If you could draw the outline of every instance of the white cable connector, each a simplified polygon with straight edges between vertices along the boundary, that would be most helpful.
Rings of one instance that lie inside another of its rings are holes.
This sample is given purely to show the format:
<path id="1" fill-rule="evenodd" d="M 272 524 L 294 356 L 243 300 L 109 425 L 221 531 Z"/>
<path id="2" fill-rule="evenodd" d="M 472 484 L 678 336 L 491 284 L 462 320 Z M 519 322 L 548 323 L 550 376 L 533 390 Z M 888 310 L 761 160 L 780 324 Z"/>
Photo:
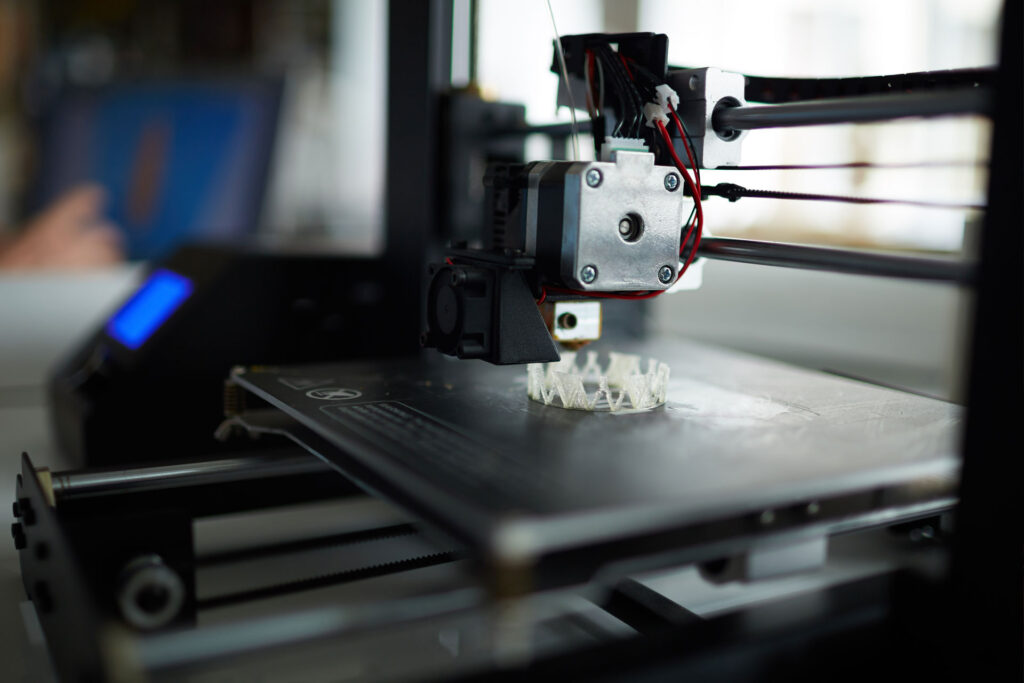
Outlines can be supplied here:
<path id="1" fill-rule="evenodd" d="M 606 136 L 601 147 L 600 157 L 600 161 L 607 162 L 614 161 L 613 154 L 618 151 L 637 152 L 650 152 L 643 138 L 624 138 L 620 137 Z"/>
<path id="2" fill-rule="evenodd" d="M 646 121 L 648 127 L 657 128 L 656 122 L 660 122 L 666 126 L 670 123 L 667 111 L 662 105 L 652 102 L 644 104 L 643 110 Z"/>
<path id="3" fill-rule="evenodd" d="M 655 87 L 656 97 L 656 103 L 662 107 L 666 114 L 670 114 L 670 109 L 678 111 L 680 100 L 676 91 L 666 84 L 662 84 Z"/>
<path id="4" fill-rule="evenodd" d="M 645 104 L 643 109 L 648 127 L 656 128 L 656 122 L 660 122 L 667 126 L 669 125 L 669 116 L 672 110 L 678 110 L 680 100 L 676 91 L 666 84 L 662 84 L 655 87 L 655 101 Z"/>

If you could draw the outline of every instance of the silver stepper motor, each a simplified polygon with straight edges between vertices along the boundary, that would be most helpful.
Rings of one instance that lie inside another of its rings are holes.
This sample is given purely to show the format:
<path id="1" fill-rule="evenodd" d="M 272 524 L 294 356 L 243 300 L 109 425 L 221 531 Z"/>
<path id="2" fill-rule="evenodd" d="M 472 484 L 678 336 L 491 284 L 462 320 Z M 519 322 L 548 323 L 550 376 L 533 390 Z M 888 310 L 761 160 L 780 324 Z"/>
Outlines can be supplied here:
<path id="1" fill-rule="evenodd" d="M 668 288 L 676 279 L 686 198 L 682 190 L 682 181 L 674 167 L 655 165 L 654 155 L 649 152 L 618 150 L 611 153 L 611 161 L 537 163 L 530 171 L 525 195 L 521 241 L 526 255 L 536 257 L 541 266 L 557 272 L 558 279 L 572 289 L 601 292 L 660 290 Z"/>

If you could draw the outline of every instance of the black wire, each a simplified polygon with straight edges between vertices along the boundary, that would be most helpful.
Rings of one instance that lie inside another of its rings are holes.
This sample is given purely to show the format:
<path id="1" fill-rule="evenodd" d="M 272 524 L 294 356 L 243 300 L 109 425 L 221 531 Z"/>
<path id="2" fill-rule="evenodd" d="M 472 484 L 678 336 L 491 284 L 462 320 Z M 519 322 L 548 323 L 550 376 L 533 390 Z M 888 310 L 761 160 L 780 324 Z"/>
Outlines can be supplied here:
<path id="1" fill-rule="evenodd" d="M 632 137 L 639 137 L 643 118 L 643 100 L 633 80 L 621 60 L 618 53 L 613 52 L 610 47 L 606 46 L 608 53 L 608 57 L 620 75 L 620 80 L 625 84 L 627 92 L 631 99 L 633 104 L 633 109 L 635 113 L 631 130 Z"/>
<path id="2" fill-rule="evenodd" d="M 635 75 L 641 76 L 641 80 L 636 80 L 635 82 L 645 101 L 656 101 L 657 92 L 656 87 L 664 83 L 656 77 L 648 69 L 634 60 L 631 60 L 631 66 Z M 655 129 L 651 128 L 650 137 L 651 146 L 655 148 L 663 148 L 664 142 L 659 135 L 657 135 Z M 641 125 L 639 137 L 643 136 L 644 129 Z M 646 114 L 643 118 L 643 122 L 646 123 Z M 664 154 L 660 158 L 664 160 Z"/>
<path id="3" fill-rule="evenodd" d="M 645 78 L 649 86 L 649 90 L 652 97 L 655 91 L 656 86 L 663 84 L 665 81 L 662 79 L 659 80 L 650 70 L 634 60 L 632 63 L 632 67 L 634 72 Z"/>
<path id="4" fill-rule="evenodd" d="M 641 77 L 646 83 L 646 95 L 648 101 L 656 101 L 657 91 L 657 86 L 664 84 L 664 80 L 659 80 L 652 72 L 634 60 L 631 65 L 634 73 Z M 685 243 L 681 244 L 680 255 L 680 260 L 685 263 L 697 240 L 699 231 L 694 228 Z M 695 200 L 693 206 L 681 232 L 681 240 L 687 237 L 686 232 L 693 223 L 697 208 Z M 685 135 L 691 150 L 696 150 L 691 136 L 681 117 L 677 118 L 682 128 L 681 134 Z M 698 188 L 701 184 L 700 169 L 695 159 L 693 169 L 696 177 Z M 659 145 L 665 143 L 659 136 L 655 136 L 655 140 Z M 638 83 L 638 87 L 642 87 L 642 84 Z"/>
<path id="5" fill-rule="evenodd" d="M 694 155 L 694 167 L 693 169 L 695 173 L 698 186 L 701 186 L 700 165 L 696 158 L 696 148 L 688 130 L 680 115 L 676 111 L 676 116 L 677 116 L 687 140 L 688 144 Z"/>
<path id="6" fill-rule="evenodd" d="M 616 86 L 615 74 L 608 73 L 604 65 L 604 57 L 599 47 L 591 51 L 594 56 L 595 62 L 599 63 L 604 80 L 602 96 L 606 101 L 610 92 L 611 98 L 618 105 L 611 107 L 616 118 L 616 124 L 611 133 L 612 136 L 618 136 L 625 121 L 625 103 Z M 598 143 L 603 145 L 603 139 Z"/>
<path id="7" fill-rule="evenodd" d="M 628 94 L 628 89 L 622 81 L 622 74 L 610 64 L 606 53 L 611 51 L 606 44 L 595 49 L 595 57 L 601 61 L 606 78 L 605 85 L 606 91 L 610 91 L 614 98 L 619 104 L 618 111 L 615 112 L 619 119 L 612 133 L 613 136 L 619 136 L 631 113 L 635 118 L 634 103 Z"/>
<path id="8" fill-rule="evenodd" d="M 637 84 L 634 79 L 629 76 L 628 67 L 619 60 L 620 65 L 626 75 L 632 93 L 637 105 L 637 117 L 634 129 L 634 137 L 638 138 L 642 137 L 643 131 L 643 127 L 645 123 L 645 117 L 643 113 L 643 108 L 645 99 L 640 92 Z"/>
<path id="9" fill-rule="evenodd" d="M 821 164 L 773 165 L 753 165 L 720 167 L 714 170 L 721 171 L 746 170 L 815 170 L 838 169 L 906 169 L 929 168 L 966 167 L 986 168 L 989 164 L 987 160 L 952 160 L 944 161 L 893 163 L 858 162 Z"/>
<path id="10" fill-rule="evenodd" d="M 680 254 L 680 262 L 685 263 L 694 244 L 698 236 L 699 231 L 695 228 L 689 236 L 689 238 L 681 245 Z M 686 238 L 686 230 L 693 222 L 696 211 L 696 203 L 695 203 L 687 220 L 684 225 L 681 237 L 684 239 Z M 698 260 L 695 257 L 694 261 Z"/>
<path id="11" fill-rule="evenodd" d="M 704 196 L 722 196 L 733 202 L 741 198 L 748 197 L 810 201 L 823 201 L 858 204 L 890 204 L 914 206 L 927 208 L 981 210 L 986 209 L 984 205 L 964 203 L 944 203 L 914 200 L 874 198 L 790 192 L 770 190 L 751 189 L 730 183 L 719 183 L 718 185 L 702 186 L 701 191 Z"/>
<path id="12" fill-rule="evenodd" d="M 632 133 L 632 137 L 639 137 L 643 123 L 643 101 L 636 87 L 618 56 L 606 43 L 600 47 L 600 53 L 603 58 L 606 71 L 611 71 L 615 76 L 617 83 L 617 87 L 623 91 L 622 98 L 624 102 L 628 101 L 632 115 L 632 124 L 628 131 Z"/>
<path id="13" fill-rule="evenodd" d="M 657 86 L 665 84 L 664 80 L 660 80 L 648 69 L 642 65 L 634 61 L 632 65 L 634 72 L 642 77 L 648 85 L 647 89 L 648 99 L 653 102 L 656 98 L 657 92 L 656 90 Z M 682 126 L 682 134 L 685 134 L 688 143 L 696 158 L 696 148 L 688 130 L 677 110 L 676 114 L 679 118 L 679 122 Z M 701 183 L 700 174 L 700 167 L 695 157 L 695 165 L 693 169 L 695 173 L 698 185 Z M 661 141 L 656 136 L 655 141 Z"/>

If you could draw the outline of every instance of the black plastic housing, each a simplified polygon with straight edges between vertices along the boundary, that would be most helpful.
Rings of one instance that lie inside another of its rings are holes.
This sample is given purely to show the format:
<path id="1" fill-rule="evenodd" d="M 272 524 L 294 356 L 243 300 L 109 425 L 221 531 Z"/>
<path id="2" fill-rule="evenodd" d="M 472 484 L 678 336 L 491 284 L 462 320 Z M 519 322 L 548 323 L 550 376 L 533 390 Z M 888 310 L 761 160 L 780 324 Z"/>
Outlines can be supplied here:
<path id="1" fill-rule="evenodd" d="M 463 359 L 479 359 L 496 364 L 515 364 L 533 362 L 553 362 L 559 360 L 559 354 L 536 303 L 535 297 L 525 278 L 532 260 L 527 258 L 485 259 L 486 253 L 481 253 L 479 259 L 467 256 L 442 266 L 431 266 L 427 303 L 427 329 L 420 339 L 423 345 Z"/>
<path id="2" fill-rule="evenodd" d="M 283 255 L 214 247 L 187 247 L 159 265 L 192 280 L 193 294 L 136 350 L 127 349 L 101 327 L 80 344 L 55 369 L 49 385 L 54 433 L 60 448 L 76 465 L 106 465 L 198 455 L 224 449 L 212 435 L 223 416 L 223 383 L 233 365 L 287 364 L 413 353 L 418 349 L 415 330 L 409 335 L 407 320 L 395 314 L 409 295 L 389 276 L 390 268 L 383 260 L 319 256 Z"/>

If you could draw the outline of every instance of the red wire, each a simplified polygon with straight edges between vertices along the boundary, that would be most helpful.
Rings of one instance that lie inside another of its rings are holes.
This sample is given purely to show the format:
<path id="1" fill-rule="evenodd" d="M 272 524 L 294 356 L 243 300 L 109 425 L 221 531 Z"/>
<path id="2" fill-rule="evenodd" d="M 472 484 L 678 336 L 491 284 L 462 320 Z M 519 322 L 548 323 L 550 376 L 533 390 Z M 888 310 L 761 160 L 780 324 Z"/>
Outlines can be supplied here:
<path id="1" fill-rule="evenodd" d="M 695 199 L 695 204 L 697 209 L 695 219 L 691 222 L 680 247 L 680 255 L 684 250 L 686 245 L 689 241 L 696 226 L 698 230 L 696 238 L 690 254 L 677 276 L 676 281 L 684 274 L 693 260 L 700 242 L 703 230 L 703 215 L 701 203 L 701 188 L 699 180 L 695 183 L 686 171 L 685 166 L 676 153 L 670 136 L 663 123 L 659 122 L 658 125 L 660 129 L 675 163 L 685 178 Z M 697 169 L 693 153 L 688 142 L 683 126 L 670 102 L 668 106 L 678 128 L 691 167 L 697 175 Z M 632 80 L 636 80 L 629 67 L 629 61 L 620 51 L 618 55 L 624 66 L 628 76 Z M 620 298 L 637 298 L 635 297 L 616 297 Z"/>
<path id="2" fill-rule="evenodd" d="M 546 299 L 548 292 L 577 295 L 593 298 L 623 299 L 625 300 L 648 299 L 663 294 L 665 290 L 658 290 L 640 293 L 596 292 L 555 287 L 551 286 L 544 286 L 542 289 L 542 296 L 538 303 L 542 302 Z"/>
<path id="3" fill-rule="evenodd" d="M 588 61 L 588 70 L 590 77 L 590 87 L 588 90 L 588 97 L 590 98 L 592 106 L 592 110 L 596 112 L 598 111 L 598 102 L 594 92 L 594 89 L 596 84 L 595 61 L 595 56 L 592 50 L 587 50 L 585 54 L 586 54 Z"/>
<path id="4" fill-rule="evenodd" d="M 703 214 L 699 188 L 694 182 L 690 174 L 676 152 L 667 129 L 662 121 L 658 121 L 656 124 L 677 167 L 683 175 L 686 182 L 690 189 L 695 201 L 696 211 L 696 218 L 689 228 L 681 243 L 680 253 L 682 253 L 690 239 L 695 229 L 698 231 L 693 250 L 680 270 L 679 277 L 683 275 L 693 259 L 698 245 L 703 226 Z"/>
<path id="5" fill-rule="evenodd" d="M 703 230 L 703 215 L 700 184 L 695 182 L 676 152 L 669 133 L 663 122 L 658 121 L 657 126 L 665 142 L 673 161 L 683 176 L 694 198 L 696 209 L 695 219 L 690 222 L 680 247 L 681 256 L 695 229 L 698 231 L 692 249 L 676 278 L 676 282 L 681 278 L 694 260 Z M 668 289 L 637 293 L 593 292 L 555 287 L 541 286 L 542 295 L 536 303 L 541 304 L 546 300 L 549 292 L 578 295 L 594 298 L 629 300 L 649 299 L 663 294 Z M 685 131 L 679 118 L 673 107 L 669 104 L 669 109 L 678 129 L 690 165 L 696 174 L 696 165 L 694 155 L 686 137 Z M 625 56 L 620 53 L 619 56 L 630 78 L 634 79 Z M 588 50 L 589 67 L 593 69 L 593 54 Z"/>
<path id="6" fill-rule="evenodd" d="M 695 227 L 699 226 L 693 249 L 680 271 L 676 279 L 678 280 L 688 268 L 694 258 L 702 236 L 703 228 L 703 215 L 701 203 L 701 188 L 699 180 L 695 183 L 686 171 L 685 166 L 679 158 L 675 150 L 669 134 L 663 123 L 659 122 L 658 124 L 673 159 L 679 169 L 683 173 L 694 197 L 697 210 L 694 221 L 690 225 L 680 247 L 680 255 L 684 250 L 686 245 L 689 241 Z M 668 103 L 669 110 L 676 123 L 687 156 L 695 175 L 697 174 L 695 158 L 680 120 L 672 105 Z M 627 73 L 631 80 L 635 79 L 629 67 L 629 61 L 620 51 L 618 55 L 624 66 Z"/>
<path id="7" fill-rule="evenodd" d="M 626 57 L 620 53 L 618 55 L 624 66 L 627 74 L 631 80 L 635 80 L 635 79 L 629 67 L 628 61 Z"/>
<path id="8" fill-rule="evenodd" d="M 699 187 L 695 183 L 689 172 L 676 152 L 667 129 L 663 123 L 659 121 L 657 126 L 677 167 L 682 174 L 694 197 L 696 208 L 695 220 L 691 222 L 680 247 L 680 255 L 696 229 L 698 230 L 696 241 L 690 254 L 677 276 L 677 281 L 685 272 L 694 259 L 700 240 L 700 232 L 703 226 L 703 214 Z M 538 303 L 543 303 L 546 299 L 549 292 L 579 295 L 594 298 L 601 298 L 627 300 L 636 300 L 653 298 L 662 294 L 668 290 L 657 290 L 640 294 L 605 292 L 596 292 L 544 286 Z M 687 151 L 692 163 L 692 153 L 684 137 L 684 147 Z"/>
<path id="9" fill-rule="evenodd" d="M 691 148 L 684 128 L 676 112 L 669 102 L 668 107 L 677 127 L 679 134 L 684 146 L 688 159 L 697 179 L 697 186 L 700 187 L 700 182 L 694 155 Z"/>
<path id="10" fill-rule="evenodd" d="M 669 102 L 668 107 L 675 122 L 690 164 L 694 172 L 696 179 L 697 192 L 695 201 L 701 214 L 701 228 L 696 237 L 692 250 L 681 271 L 680 275 L 687 269 L 694 259 L 702 237 L 703 229 L 702 210 L 699 208 L 701 199 L 699 195 L 702 190 L 698 171 L 693 152 L 690 145 L 684 128 L 674 108 Z M 683 250 L 689 239 L 689 231 L 683 242 Z"/>

